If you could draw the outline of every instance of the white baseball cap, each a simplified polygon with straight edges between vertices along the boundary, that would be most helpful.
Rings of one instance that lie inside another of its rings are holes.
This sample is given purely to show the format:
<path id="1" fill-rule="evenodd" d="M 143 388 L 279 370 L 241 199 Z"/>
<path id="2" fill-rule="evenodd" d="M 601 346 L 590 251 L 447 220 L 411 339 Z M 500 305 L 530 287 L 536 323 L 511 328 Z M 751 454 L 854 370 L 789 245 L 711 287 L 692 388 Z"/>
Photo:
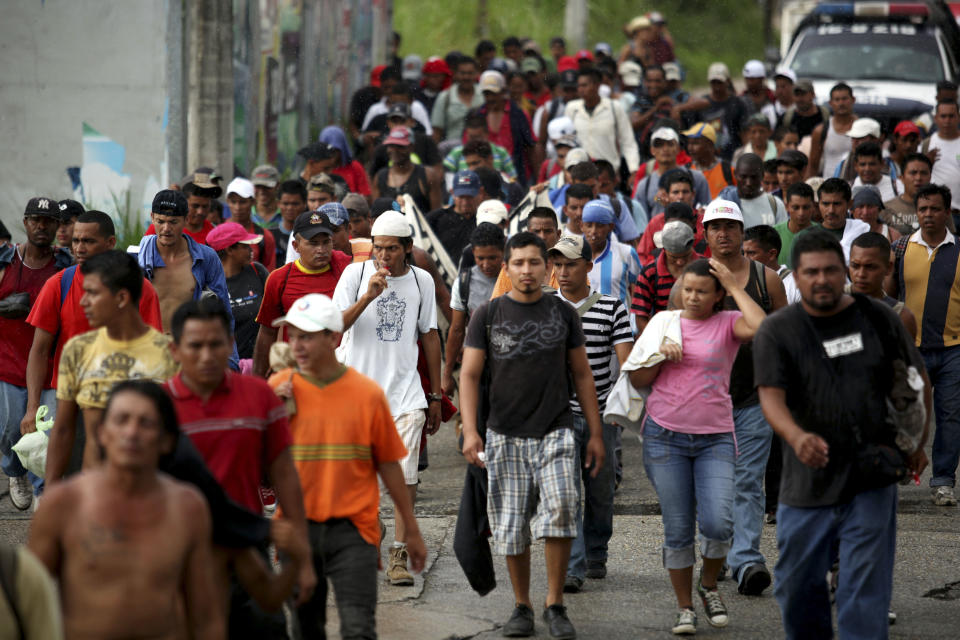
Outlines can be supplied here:
<path id="1" fill-rule="evenodd" d="M 879 122 L 871 118 L 858 118 L 851 126 L 846 135 L 851 138 L 864 138 L 868 136 L 879 138 L 881 133 L 881 128 Z"/>
<path id="2" fill-rule="evenodd" d="M 738 204 L 732 201 L 718 198 L 709 203 L 705 211 L 702 222 L 704 226 L 711 221 L 724 219 L 737 221 L 743 224 L 744 220 L 741 210 Z"/>
<path id="3" fill-rule="evenodd" d="M 323 294 L 315 293 L 298 298 L 292 305 L 285 316 L 278 318 L 271 323 L 274 328 L 284 324 L 292 325 L 305 332 L 312 333 L 328 330 L 340 333 L 343 332 L 343 314 L 330 298 Z"/>
<path id="4" fill-rule="evenodd" d="M 776 70 L 774 74 L 774 78 L 779 77 L 783 77 L 789 79 L 794 85 L 797 81 L 797 76 L 795 72 L 791 69 L 785 67 L 781 67 Z"/>
<path id="5" fill-rule="evenodd" d="M 508 219 L 509 215 L 504 204 L 500 200 L 491 199 L 482 202 L 478 207 L 476 215 L 476 224 L 486 222 L 492 223 L 498 226 Z"/>
<path id="6" fill-rule="evenodd" d="M 569 150 L 564 160 L 564 169 L 570 169 L 573 165 L 591 161 L 589 155 L 584 148 L 577 147 Z"/>
<path id="7" fill-rule="evenodd" d="M 766 78 L 766 70 L 762 62 L 754 59 L 755 60 L 748 60 L 743 67 L 743 78 Z"/>
<path id="8" fill-rule="evenodd" d="M 482 73 L 479 79 L 479 85 L 481 92 L 491 91 L 489 92 L 500 93 L 505 89 L 506 84 L 504 76 L 500 72 L 493 70 L 487 70 Z"/>
<path id="9" fill-rule="evenodd" d="M 708 67 L 707 76 L 708 81 L 721 81 L 725 82 L 730 80 L 730 73 L 727 65 L 722 62 L 714 62 Z"/>
<path id="10" fill-rule="evenodd" d="M 555 141 L 564 136 L 575 135 L 576 131 L 573 121 L 568 116 L 560 116 L 551 120 L 548 124 L 548 136 L 551 141 Z"/>
<path id="11" fill-rule="evenodd" d="M 242 198 L 254 198 L 254 186 L 252 182 L 245 178 L 236 177 L 228 185 L 226 192 L 227 195 L 234 193 L 238 195 Z"/>
<path id="12" fill-rule="evenodd" d="M 379 215 L 375 220 L 371 229 L 371 237 L 383 236 L 402 237 L 412 237 L 412 230 L 410 224 L 404 214 L 397 211 L 389 210 Z"/>
<path id="13" fill-rule="evenodd" d="M 659 140 L 679 142 L 679 135 L 672 127 L 661 127 L 654 131 L 651 137 L 651 145 L 654 141 Z"/>

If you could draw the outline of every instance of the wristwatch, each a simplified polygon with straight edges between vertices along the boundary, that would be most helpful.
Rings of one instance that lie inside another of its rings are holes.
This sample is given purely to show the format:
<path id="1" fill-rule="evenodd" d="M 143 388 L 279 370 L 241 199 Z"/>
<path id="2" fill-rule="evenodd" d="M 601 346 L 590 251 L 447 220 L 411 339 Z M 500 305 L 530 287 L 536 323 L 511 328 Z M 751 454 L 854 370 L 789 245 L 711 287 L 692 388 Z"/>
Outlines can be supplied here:
<path id="1" fill-rule="evenodd" d="M 429 402 L 438 402 L 442 401 L 442 394 L 430 393 L 428 393 L 427 396 Z"/>

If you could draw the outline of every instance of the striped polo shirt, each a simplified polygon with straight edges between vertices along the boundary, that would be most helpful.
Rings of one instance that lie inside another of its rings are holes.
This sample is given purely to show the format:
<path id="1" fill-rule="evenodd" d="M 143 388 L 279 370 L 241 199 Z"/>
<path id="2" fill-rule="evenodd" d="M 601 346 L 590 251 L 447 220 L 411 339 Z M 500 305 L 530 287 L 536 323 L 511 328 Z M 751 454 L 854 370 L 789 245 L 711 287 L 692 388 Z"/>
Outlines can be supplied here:
<path id="1" fill-rule="evenodd" d="M 676 279 L 670 272 L 666 263 L 666 252 L 661 251 L 656 259 L 643 267 L 637 279 L 634 290 L 631 308 L 632 313 L 638 316 L 650 318 L 657 313 L 668 308 L 669 296 Z M 694 251 L 690 261 L 703 257 Z"/>
<path id="2" fill-rule="evenodd" d="M 901 240 L 898 244 L 896 271 L 899 282 L 900 297 L 918 320 L 920 329 L 916 345 L 925 348 L 942 348 L 960 345 L 960 253 L 960 246 L 951 232 L 946 229 L 946 236 L 937 246 L 931 247 L 923 239 L 919 230 L 913 233 L 905 243 Z"/>
<path id="3" fill-rule="evenodd" d="M 589 275 L 590 290 L 618 298 L 625 306 L 629 306 L 631 302 L 630 298 L 631 294 L 630 287 L 636 280 L 641 270 L 641 266 L 637 252 L 632 246 L 619 242 L 611 232 L 606 248 L 601 253 L 593 257 L 593 267 Z"/>
<path id="4" fill-rule="evenodd" d="M 588 359 L 594 379 L 601 415 L 605 407 L 605 401 L 615 381 L 611 364 L 616 356 L 614 346 L 623 343 L 632 343 L 633 338 L 626 309 L 619 299 L 603 294 L 582 317 L 581 322 L 585 338 L 585 346 Z M 586 299 L 574 303 L 564 297 L 559 291 L 555 294 L 578 310 L 585 303 Z M 580 404 L 571 396 L 570 405 L 575 414 L 582 415 Z"/>

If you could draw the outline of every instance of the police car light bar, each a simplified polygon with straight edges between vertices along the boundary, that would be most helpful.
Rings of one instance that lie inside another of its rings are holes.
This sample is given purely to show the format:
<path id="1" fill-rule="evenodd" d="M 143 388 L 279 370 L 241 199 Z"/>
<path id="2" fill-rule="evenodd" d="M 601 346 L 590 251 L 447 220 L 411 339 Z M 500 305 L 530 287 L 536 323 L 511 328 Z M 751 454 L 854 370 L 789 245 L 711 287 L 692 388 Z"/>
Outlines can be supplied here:
<path id="1" fill-rule="evenodd" d="M 867 1 L 863 2 L 825 2 L 817 5 L 813 12 L 822 16 L 848 16 L 871 17 L 906 16 L 927 16 L 929 12 L 928 8 L 924 3 L 916 2 L 900 2 Z"/>

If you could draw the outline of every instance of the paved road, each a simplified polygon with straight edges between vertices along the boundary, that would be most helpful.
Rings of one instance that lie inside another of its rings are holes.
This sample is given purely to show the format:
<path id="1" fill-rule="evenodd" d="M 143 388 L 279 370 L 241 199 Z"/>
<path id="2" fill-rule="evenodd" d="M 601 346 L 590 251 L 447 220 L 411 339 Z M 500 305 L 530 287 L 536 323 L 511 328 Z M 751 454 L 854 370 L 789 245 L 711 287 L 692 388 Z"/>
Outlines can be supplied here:
<path id="1" fill-rule="evenodd" d="M 452 426 L 447 425 L 431 441 L 430 468 L 422 474 L 420 499 L 417 510 L 430 553 L 428 568 L 412 588 L 382 587 L 379 594 L 378 623 L 380 637 L 386 640 L 442 640 L 474 638 L 484 640 L 500 637 L 497 629 L 511 612 L 513 600 L 503 559 L 496 558 L 499 587 L 483 599 L 471 591 L 452 553 L 452 537 L 465 464 L 456 452 Z M 568 610 L 581 638 L 611 640 L 672 637 L 668 630 L 676 609 L 667 577 L 659 562 L 662 527 L 655 495 L 642 470 L 640 442 L 629 436 L 625 438 L 624 459 L 626 477 L 616 499 L 614 533 L 610 546 L 609 576 L 603 581 L 588 581 L 582 594 L 567 595 Z M 930 590 L 944 590 L 947 598 L 960 598 L 960 590 L 945 590 L 947 584 L 960 581 L 960 510 L 934 508 L 929 502 L 925 476 L 922 487 L 906 486 L 901 492 L 893 606 L 900 619 L 891 630 L 891 637 L 901 639 L 936 639 L 960 637 L 960 600 L 929 597 Z M 701 616 L 698 635 L 711 637 L 771 639 L 784 637 L 779 624 L 779 610 L 769 592 L 758 599 L 739 596 L 733 583 L 725 582 L 720 587 L 731 613 L 730 626 L 723 630 L 711 629 Z M 0 538 L 20 542 L 26 537 L 29 518 L 13 509 L 7 497 L 0 498 Z M 542 601 L 545 594 L 542 545 L 534 545 L 533 601 Z M 765 526 L 762 548 L 772 566 L 776 556 L 775 527 Z M 330 607 L 329 637 L 338 638 L 335 607 Z M 549 637 L 538 618 L 538 637 Z"/>

